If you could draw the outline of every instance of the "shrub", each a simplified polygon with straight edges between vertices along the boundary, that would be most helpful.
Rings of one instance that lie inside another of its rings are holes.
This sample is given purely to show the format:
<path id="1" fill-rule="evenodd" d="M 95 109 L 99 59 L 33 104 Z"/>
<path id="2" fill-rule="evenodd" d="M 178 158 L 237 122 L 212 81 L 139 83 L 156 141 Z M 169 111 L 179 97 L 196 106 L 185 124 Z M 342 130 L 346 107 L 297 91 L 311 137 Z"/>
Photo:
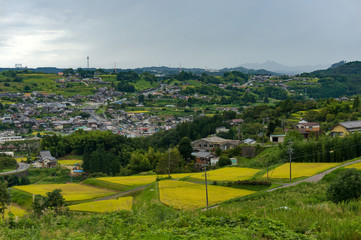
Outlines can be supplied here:
<path id="1" fill-rule="evenodd" d="M 229 165 L 233 164 L 232 163 L 229 157 L 224 155 L 222 155 L 219 159 L 218 163 L 219 167 L 223 167 Z"/>
<path id="2" fill-rule="evenodd" d="M 352 199 L 356 199 L 360 197 L 361 195 L 361 174 L 358 170 L 354 169 L 348 169 L 347 171 L 341 172 L 339 176 L 332 182 L 327 190 L 327 198 L 333 202 L 338 203 L 344 201 L 348 201 Z"/>

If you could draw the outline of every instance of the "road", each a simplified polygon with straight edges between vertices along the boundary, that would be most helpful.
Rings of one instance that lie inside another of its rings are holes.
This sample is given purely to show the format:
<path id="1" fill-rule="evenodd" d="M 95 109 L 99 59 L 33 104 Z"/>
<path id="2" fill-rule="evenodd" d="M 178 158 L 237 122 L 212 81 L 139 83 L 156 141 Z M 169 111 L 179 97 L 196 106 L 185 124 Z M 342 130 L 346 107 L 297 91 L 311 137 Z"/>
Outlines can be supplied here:
<path id="1" fill-rule="evenodd" d="M 7 175 L 16 173 L 24 171 L 28 169 L 30 165 L 25 163 L 18 163 L 19 167 L 15 170 L 10 171 L 6 172 L 0 173 L 0 175 Z"/>

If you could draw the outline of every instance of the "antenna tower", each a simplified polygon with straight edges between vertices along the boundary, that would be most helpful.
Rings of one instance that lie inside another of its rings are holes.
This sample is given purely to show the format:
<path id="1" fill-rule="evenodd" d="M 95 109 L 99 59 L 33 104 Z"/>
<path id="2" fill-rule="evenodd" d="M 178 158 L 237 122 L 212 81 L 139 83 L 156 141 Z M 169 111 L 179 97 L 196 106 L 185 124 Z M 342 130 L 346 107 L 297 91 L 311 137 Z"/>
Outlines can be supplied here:
<path id="1" fill-rule="evenodd" d="M 87 56 L 87 68 L 89 68 L 89 56 Z"/>

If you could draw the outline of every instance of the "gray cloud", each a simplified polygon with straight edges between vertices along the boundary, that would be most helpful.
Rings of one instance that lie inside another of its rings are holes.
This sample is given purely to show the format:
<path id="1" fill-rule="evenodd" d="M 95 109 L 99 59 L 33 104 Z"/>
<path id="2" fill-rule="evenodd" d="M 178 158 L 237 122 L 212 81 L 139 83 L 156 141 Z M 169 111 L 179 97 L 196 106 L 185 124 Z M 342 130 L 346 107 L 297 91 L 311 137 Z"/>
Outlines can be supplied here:
<path id="1" fill-rule="evenodd" d="M 191 0 L 176 1 L 162 0 L 111 0 L 97 1 L 93 0 L 63 1 L 29 1 L 21 0 L 14 2 L 0 0 L 0 27 L 1 31 L 0 48 L 0 66 L 10 66 L 20 62 L 28 66 L 84 67 L 86 56 L 90 56 L 91 66 L 109 68 L 116 62 L 119 67 L 132 67 L 156 65 L 178 66 L 181 62 L 183 66 L 216 68 L 237 66 L 246 62 L 260 62 L 272 60 L 289 65 L 300 65 L 326 63 L 331 63 L 341 60 L 355 60 L 361 55 L 361 31 L 359 30 L 361 2 L 356 0 L 337 1 L 333 0 L 306 0 L 302 1 L 290 0 L 245 0 L 241 1 Z"/>

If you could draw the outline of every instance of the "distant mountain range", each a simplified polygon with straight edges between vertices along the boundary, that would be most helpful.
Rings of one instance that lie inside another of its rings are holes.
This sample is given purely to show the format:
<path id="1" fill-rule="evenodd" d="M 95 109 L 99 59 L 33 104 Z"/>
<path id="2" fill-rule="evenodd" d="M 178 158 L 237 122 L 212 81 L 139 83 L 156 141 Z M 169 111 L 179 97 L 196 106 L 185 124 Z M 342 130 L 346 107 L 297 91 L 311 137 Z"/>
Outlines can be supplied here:
<path id="1" fill-rule="evenodd" d="M 248 74 L 276 75 L 285 74 L 298 74 L 306 72 L 311 72 L 322 69 L 326 69 L 330 67 L 330 65 L 316 65 L 294 66 L 288 66 L 272 61 L 268 61 L 261 64 L 257 63 L 250 63 L 242 64 L 241 66 L 232 68 L 225 68 L 218 70 L 214 70 L 210 71 L 202 68 L 182 68 L 181 71 L 191 72 L 195 74 L 201 74 L 205 72 L 209 74 L 216 75 L 220 75 L 225 72 L 234 71 L 239 71 Z M 180 69 L 162 66 L 158 67 L 146 67 L 131 69 L 117 69 L 117 71 L 121 71 L 132 70 L 140 74 L 144 72 L 149 72 L 155 74 L 170 75 L 179 73 Z M 37 72 L 52 73 L 56 73 L 61 72 L 65 70 L 64 68 L 48 67 L 40 67 L 36 68 L 28 68 L 29 70 Z M 20 70 L 15 68 L 0 68 L 0 72 L 6 70 L 12 69 L 13 70 Z M 109 72 L 113 72 L 115 69 L 103 69 L 104 71 Z M 82 68 L 85 70 L 97 70 L 94 68 Z"/>
<path id="2" fill-rule="evenodd" d="M 316 70 L 325 69 L 326 69 L 331 66 L 326 64 L 320 65 L 314 65 L 294 66 L 289 66 L 277 63 L 278 62 L 270 61 L 266 61 L 268 62 L 260 63 L 247 63 L 240 65 L 245 68 L 258 69 L 264 69 L 269 71 L 276 72 L 282 74 L 299 74 L 305 72 L 311 72 Z"/>

